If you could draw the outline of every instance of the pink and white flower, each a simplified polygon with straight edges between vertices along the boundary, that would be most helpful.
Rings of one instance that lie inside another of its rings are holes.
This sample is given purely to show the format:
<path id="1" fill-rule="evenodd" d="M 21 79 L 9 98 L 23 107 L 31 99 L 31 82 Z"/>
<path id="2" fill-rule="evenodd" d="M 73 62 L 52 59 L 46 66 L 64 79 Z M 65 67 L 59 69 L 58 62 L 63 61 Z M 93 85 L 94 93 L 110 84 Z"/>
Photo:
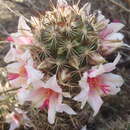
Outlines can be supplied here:
<path id="1" fill-rule="evenodd" d="M 39 86 L 35 86 L 33 92 L 32 90 L 27 99 L 28 101 L 32 101 L 33 105 L 38 108 L 42 110 L 42 109 L 47 108 L 48 108 L 48 122 L 51 124 L 53 124 L 55 120 L 55 116 L 56 112 L 65 112 L 71 115 L 75 115 L 76 114 L 73 109 L 66 104 L 64 104 L 62 103 L 63 97 L 62 89 L 60 87 L 57 83 L 56 79 L 56 75 L 54 75 L 54 76 L 50 78 L 47 82 L 42 84 L 42 86 L 38 87 Z"/>
<path id="2" fill-rule="evenodd" d="M 16 108 L 14 112 L 11 113 L 6 116 L 6 122 L 10 124 L 10 126 L 9 130 L 15 130 L 15 129 L 20 127 L 20 125 L 24 125 L 26 127 L 30 127 L 30 119 L 27 117 L 26 112 L 25 112 L 20 109 Z"/>
<path id="3" fill-rule="evenodd" d="M 18 56 L 16 60 L 17 60 L 17 61 L 11 64 L 7 65 L 7 68 L 6 66 L 8 73 L 8 79 L 9 79 L 12 86 L 18 87 L 25 86 L 36 81 L 40 80 L 43 76 L 43 75 L 40 71 L 35 69 L 34 66 L 33 60 L 29 51 L 28 49 L 26 52 L 21 55 Z"/>
<path id="4" fill-rule="evenodd" d="M 11 38 L 11 43 L 13 43 L 16 47 L 18 49 L 22 49 L 20 48 L 24 45 L 32 45 L 33 44 L 35 40 L 34 40 L 32 32 L 30 27 L 27 25 L 25 20 L 23 16 L 22 15 L 19 19 L 18 28 L 18 32 L 14 33 L 13 32 L 9 38 L 10 40 Z"/>
<path id="5" fill-rule="evenodd" d="M 102 51 L 104 55 L 106 55 L 110 54 L 118 48 L 124 45 L 123 40 L 124 36 L 123 34 L 118 32 L 119 31 L 125 26 L 123 24 L 118 22 L 117 24 L 117 22 L 113 22 L 113 23 L 108 24 L 105 29 L 104 29 L 100 32 L 99 36 L 101 40 L 101 51 Z"/>
<path id="6" fill-rule="evenodd" d="M 119 53 L 118 55 L 114 61 L 113 63 L 109 63 L 102 65 L 102 64 L 98 66 L 92 67 L 93 68 L 89 71 L 84 73 L 83 76 L 79 82 L 79 86 L 81 87 L 81 91 L 75 98 L 74 96 L 74 100 L 81 102 L 82 102 L 81 108 L 83 108 L 86 103 L 87 101 L 91 107 L 94 111 L 94 117 L 97 114 L 102 104 L 103 104 L 103 100 L 101 98 L 102 96 L 113 95 L 117 94 L 120 90 L 120 88 L 123 84 L 124 81 L 123 81 L 122 77 L 116 74 L 110 73 L 110 72 L 116 68 L 116 64 L 117 64 L 120 58 L 120 57 Z"/>

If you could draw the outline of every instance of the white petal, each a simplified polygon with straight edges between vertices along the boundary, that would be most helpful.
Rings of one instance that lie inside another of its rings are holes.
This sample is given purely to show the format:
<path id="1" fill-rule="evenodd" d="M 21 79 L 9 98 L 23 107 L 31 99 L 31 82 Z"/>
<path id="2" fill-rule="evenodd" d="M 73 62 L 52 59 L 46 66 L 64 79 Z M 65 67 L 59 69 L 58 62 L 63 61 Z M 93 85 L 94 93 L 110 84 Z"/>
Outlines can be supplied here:
<path id="1" fill-rule="evenodd" d="M 113 71 L 116 67 L 116 66 L 118 63 L 121 57 L 120 53 L 118 53 L 118 54 L 114 61 L 112 62 L 114 63 L 110 63 L 104 64 L 104 66 L 105 72 L 109 72 Z"/>
<path id="2" fill-rule="evenodd" d="M 58 94 L 58 96 L 57 103 L 60 104 L 62 103 L 63 99 L 63 95 L 62 94 Z"/>
<path id="3" fill-rule="evenodd" d="M 33 66 L 33 60 L 31 54 L 29 50 L 26 50 L 23 55 L 20 56 L 20 60 L 21 59 L 26 63 L 31 66 Z"/>
<path id="4" fill-rule="evenodd" d="M 87 130 L 87 126 L 86 125 L 80 130 Z"/>
<path id="5" fill-rule="evenodd" d="M 15 63 L 13 63 L 6 66 L 8 67 L 6 67 L 8 71 L 8 72 L 13 73 L 19 73 L 19 68 L 20 70 L 21 64 L 17 62 Z"/>
<path id="6" fill-rule="evenodd" d="M 62 90 L 58 84 L 57 85 L 56 75 L 52 76 L 47 82 L 46 81 L 45 88 L 49 88 L 56 92 L 61 93 L 62 93 Z"/>
<path id="7" fill-rule="evenodd" d="M 76 113 L 71 107 L 66 104 L 58 104 L 56 108 L 57 111 L 61 113 L 64 112 L 65 112 L 70 115 L 75 115 Z"/>
<path id="8" fill-rule="evenodd" d="M 87 82 L 87 73 L 85 72 L 83 76 L 79 82 L 79 86 L 81 87 L 81 90 L 79 94 L 73 98 L 74 100 L 82 102 L 83 101 L 86 96 L 87 98 L 87 94 L 89 90 L 89 86 Z"/>
<path id="9" fill-rule="evenodd" d="M 123 79 L 120 75 L 109 73 L 105 74 L 102 75 L 104 82 L 103 80 L 104 84 L 105 84 L 109 86 L 108 90 L 109 89 L 110 90 L 109 94 L 113 95 L 117 94 L 120 90 L 120 87 L 123 85 L 124 81 Z"/>
<path id="10" fill-rule="evenodd" d="M 22 88 L 19 90 L 18 91 L 17 96 L 19 104 L 23 105 L 25 101 L 29 100 L 28 99 L 28 95 L 29 97 L 30 91 L 28 89 Z"/>
<path id="11" fill-rule="evenodd" d="M 100 96 L 95 93 L 91 94 L 88 96 L 88 102 L 90 106 L 91 106 L 94 111 L 93 117 L 94 116 L 98 113 L 98 112 L 100 108 L 103 103 L 103 101 Z"/>
<path id="12" fill-rule="evenodd" d="M 12 44 L 9 51 L 4 58 L 4 61 L 8 63 L 12 61 L 15 61 L 16 59 L 17 54 L 18 55 L 15 48 L 14 48 Z"/>
<path id="13" fill-rule="evenodd" d="M 28 84 L 29 84 L 39 80 L 42 79 L 43 75 L 41 71 L 40 73 L 40 71 L 35 69 L 31 66 L 30 65 L 26 65 L 25 67 L 27 72 L 28 82 L 27 80 Z"/>
<path id="14" fill-rule="evenodd" d="M 54 124 L 55 120 L 56 110 L 57 100 L 55 96 L 51 96 L 49 102 L 48 115 L 48 121 L 50 124 Z"/>
<path id="15" fill-rule="evenodd" d="M 117 22 L 113 23 L 115 22 L 108 24 L 107 29 L 112 30 L 113 33 L 115 33 L 121 30 L 124 26 L 124 24 L 120 23 L 115 23 Z"/>
<path id="16" fill-rule="evenodd" d="M 18 77 L 20 78 L 17 78 L 13 80 L 11 80 L 9 81 L 13 88 L 14 87 L 20 87 L 26 84 L 26 79 L 24 78 Z"/>
<path id="17" fill-rule="evenodd" d="M 107 40 L 122 40 L 124 37 L 124 35 L 120 33 L 113 33 L 109 35 L 104 39 Z M 113 44 L 114 44 L 114 43 L 113 42 Z"/>
<path id="18" fill-rule="evenodd" d="M 73 100 L 78 101 L 82 103 L 81 106 L 81 110 L 83 108 L 86 103 L 88 98 L 89 86 L 87 82 L 87 79 L 88 75 L 86 71 L 83 75 L 83 76 L 79 82 L 79 86 L 81 87 L 81 90 L 79 94 L 73 98 Z"/>
<path id="19" fill-rule="evenodd" d="M 24 35 L 32 36 L 30 27 L 27 25 L 25 20 L 23 16 L 20 16 L 18 26 L 18 32 Z"/>
<path id="20" fill-rule="evenodd" d="M 117 57 L 115 59 L 112 63 L 107 63 L 103 65 L 101 64 L 98 66 L 96 66 L 92 67 L 90 74 L 89 72 L 89 77 L 92 77 L 90 78 L 95 77 L 102 74 L 106 72 L 110 72 L 114 70 L 115 69 L 117 64 L 119 61 L 121 57 L 122 56 L 118 53 Z"/>
<path id="21" fill-rule="evenodd" d="M 10 125 L 10 126 L 9 130 L 15 130 L 15 129 L 20 127 L 20 124 L 18 124 L 13 121 L 12 121 Z"/>
<path id="22" fill-rule="evenodd" d="M 102 74 L 105 72 L 104 65 L 100 64 L 101 65 L 92 67 L 90 74 L 89 72 L 89 77 L 92 78 Z"/>

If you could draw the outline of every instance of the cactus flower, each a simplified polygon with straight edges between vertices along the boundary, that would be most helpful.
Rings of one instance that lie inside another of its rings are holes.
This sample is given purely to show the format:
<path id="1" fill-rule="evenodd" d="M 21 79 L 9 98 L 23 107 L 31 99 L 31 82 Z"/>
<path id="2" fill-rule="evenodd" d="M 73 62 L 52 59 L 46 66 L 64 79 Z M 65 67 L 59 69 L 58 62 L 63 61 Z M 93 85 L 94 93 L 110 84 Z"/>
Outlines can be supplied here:
<path id="1" fill-rule="evenodd" d="M 47 108 L 48 108 L 48 122 L 51 124 L 53 124 L 55 120 L 55 116 L 56 112 L 65 112 L 71 115 L 75 115 L 76 114 L 73 109 L 66 104 L 62 104 L 63 96 L 62 90 L 58 84 L 57 83 L 56 79 L 56 75 L 55 75 L 49 79 L 45 84 L 43 82 L 43 86 L 40 87 L 36 86 L 34 87 L 38 89 L 33 89 L 35 90 L 31 92 L 30 95 L 27 100 L 33 101 L 32 102 L 34 105 L 36 107 L 42 110 L 42 109 Z"/>
<path id="2" fill-rule="evenodd" d="M 35 40 L 34 41 L 33 35 L 31 31 L 31 28 L 27 25 L 25 20 L 23 16 L 22 15 L 19 19 L 18 28 L 18 32 L 14 33 L 11 34 L 10 38 L 12 39 L 11 42 L 15 45 L 17 49 L 22 49 L 20 48 L 24 45 L 32 45 L 33 44 Z"/>
<path id="3" fill-rule="evenodd" d="M 101 98 L 102 96 L 113 95 L 117 94 L 120 90 L 120 88 L 122 85 L 124 81 L 123 81 L 122 77 L 116 74 L 110 73 L 111 71 L 115 69 L 115 67 L 118 62 L 120 58 L 120 57 L 119 53 L 118 55 L 114 61 L 113 63 L 109 63 L 102 65 L 102 64 L 98 66 L 92 67 L 92 69 L 91 70 L 84 73 L 83 76 L 79 82 L 79 86 L 81 87 L 81 91 L 75 98 L 74 96 L 74 100 L 81 102 L 82 102 L 81 108 L 83 108 L 86 103 L 87 101 L 91 107 L 94 111 L 94 117 L 97 114 L 100 108 L 103 103 L 103 100 Z"/>
<path id="4" fill-rule="evenodd" d="M 119 31 L 125 26 L 121 23 L 114 22 L 109 24 L 108 23 L 107 27 L 100 32 L 101 44 L 102 42 L 101 47 L 101 51 L 102 51 L 104 55 L 108 55 L 110 54 L 118 48 L 124 45 L 123 40 L 124 36 L 123 34 L 118 32 Z"/>
<path id="5" fill-rule="evenodd" d="M 10 83 L 14 86 L 20 87 L 22 86 L 26 86 L 26 84 L 29 84 L 36 81 L 41 79 L 43 75 L 40 71 L 35 69 L 34 66 L 32 58 L 30 53 L 27 49 L 27 51 L 18 57 L 16 62 L 15 62 L 11 64 L 7 65 L 8 76 L 8 80 L 10 80 Z"/>
<path id="6" fill-rule="evenodd" d="M 10 115 L 9 113 L 6 117 L 6 122 L 11 124 L 10 125 L 10 126 L 9 130 L 15 130 L 15 129 L 20 127 L 20 125 L 24 125 L 26 127 L 30 127 L 30 119 L 27 117 L 26 112 L 25 112 L 20 109 L 16 108 L 15 111 L 13 111 Z"/>

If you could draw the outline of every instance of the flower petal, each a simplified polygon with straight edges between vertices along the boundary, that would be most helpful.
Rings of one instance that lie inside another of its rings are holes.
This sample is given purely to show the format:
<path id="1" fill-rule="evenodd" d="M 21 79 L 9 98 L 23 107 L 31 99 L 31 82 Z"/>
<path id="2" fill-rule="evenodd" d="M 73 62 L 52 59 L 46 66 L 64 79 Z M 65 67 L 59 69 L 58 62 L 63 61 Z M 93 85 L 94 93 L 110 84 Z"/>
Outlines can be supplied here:
<path id="1" fill-rule="evenodd" d="M 82 128 L 80 129 L 82 130 L 87 130 L 87 126 L 86 125 Z"/>
<path id="2" fill-rule="evenodd" d="M 99 95 L 95 93 L 91 93 L 88 97 L 88 102 L 90 106 L 91 106 L 94 111 L 93 117 L 94 116 L 98 113 L 98 112 L 100 108 L 103 103 L 103 101 Z"/>
<path id="3" fill-rule="evenodd" d="M 49 88 L 56 92 L 61 93 L 62 91 L 62 90 L 58 84 L 57 85 L 56 75 L 52 76 L 47 82 L 46 81 L 45 88 Z"/>
<path id="4" fill-rule="evenodd" d="M 105 72 L 109 72 L 113 71 L 116 67 L 116 66 L 118 63 L 121 57 L 120 53 L 118 53 L 118 54 L 114 61 L 112 62 L 114 63 L 110 63 L 104 64 L 104 66 Z"/>
<path id="5" fill-rule="evenodd" d="M 21 62 L 22 59 L 23 62 L 31 66 L 33 66 L 33 60 L 31 54 L 29 50 L 26 50 L 19 58 Z"/>
<path id="6" fill-rule="evenodd" d="M 90 74 L 89 72 L 89 77 L 92 78 L 102 74 L 105 72 L 104 66 L 101 64 L 98 66 L 96 66 L 92 67 Z"/>
<path id="7" fill-rule="evenodd" d="M 13 46 L 12 43 L 10 49 L 4 58 L 4 60 L 7 64 L 8 63 L 12 61 L 15 61 L 18 54 L 17 54 L 16 50 Z"/>
<path id="8" fill-rule="evenodd" d="M 15 63 L 13 63 L 6 66 L 8 67 L 6 67 L 9 73 L 19 73 L 19 69 L 21 66 L 21 64 L 17 62 Z"/>
<path id="9" fill-rule="evenodd" d="M 79 86 L 81 87 L 81 90 L 79 94 L 72 99 L 76 101 L 82 102 L 81 109 L 83 108 L 86 103 L 88 98 L 89 86 L 87 82 L 87 75 L 89 75 L 85 72 L 83 75 L 83 76 L 79 82 Z"/>
<path id="10" fill-rule="evenodd" d="M 109 35 L 104 39 L 107 40 L 122 40 L 124 37 L 124 35 L 120 33 L 113 33 Z M 113 42 L 113 44 L 114 44 L 114 43 Z"/>
<path id="11" fill-rule="evenodd" d="M 55 120 L 56 108 L 57 102 L 57 98 L 54 96 L 56 95 L 52 95 L 50 98 L 49 103 L 48 116 L 48 121 L 50 124 L 54 124 Z"/>
<path id="12" fill-rule="evenodd" d="M 120 91 L 120 87 L 123 85 L 124 81 L 123 79 L 120 75 L 109 73 L 105 74 L 102 75 L 104 84 L 108 85 L 109 86 L 109 90 L 110 90 L 109 94 L 114 95 L 116 94 Z"/>
<path id="13" fill-rule="evenodd" d="M 122 56 L 118 53 L 117 57 L 115 59 L 112 63 L 107 63 L 103 65 L 101 64 L 98 66 L 96 66 L 92 67 L 92 69 L 90 73 L 89 72 L 89 77 L 92 77 L 90 78 L 95 77 L 102 74 L 106 72 L 110 72 L 114 70 L 115 69 L 117 64 L 119 61 L 121 57 Z"/>
<path id="14" fill-rule="evenodd" d="M 20 127 L 20 124 L 18 124 L 13 121 L 12 121 L 10 125 L 10 126 L 9 130 L 15 130 L 15 129 Z"/>
<path id="15" fill-rule="evenodd" d="M 76 113 L 71 107 L 66 104 L 58 104 L 56 108 L 57 111 L 61 113 L 64 112 L 65 112 L 70 115 L 75 115 Z"/>
<path id="16" fill-rule="evenodd" d="M 44 102 L 46 98 L 46 90 L 45 92 L 44 88 L 39 88 L 35 90 L 32 90 L 29 95 L 27 100 L 30 101 L 32 101 L 32 104 L 36 107 L 38 108 L 41 107 Z"/>
<path id="17" fill-rule="evenodd" d="M 32 36 L 31 29 L 26 23 L 26 22 L 23 16 L 20 16 L 18 26 L 18 32 L 24 35 L 31 36 Z"/>
<path id="18" fill-rule="evenodd" d="M 23 105 L 25 101 L 29 100 L 28 99 L 28 95 L 29 97 L 30 91 L 28 89 L 22 88 L 19 90 L 18 89 L 17 97 L 19 104 Z"/>
<path id="19" fill-rule="evenodd" d="M 42 79 L 43 75 L 41 71 L 40 73 L 40 71 L 35 69 L 31 66 L 30 65 L 26 65 L 25 67 L 27 72 L 28 82 L 27 80 L 28 84 L 29 84 L 39 80 Z"/>
<path id="20" fill-rule="evenodd" d="M 107 29 L 113 30 L 111 31 L 114 33 L 115 33 L 121 30 L 124 26 L 124 24 L 115 22 L 111 22 L 113 23 L 108 24 Z"/>

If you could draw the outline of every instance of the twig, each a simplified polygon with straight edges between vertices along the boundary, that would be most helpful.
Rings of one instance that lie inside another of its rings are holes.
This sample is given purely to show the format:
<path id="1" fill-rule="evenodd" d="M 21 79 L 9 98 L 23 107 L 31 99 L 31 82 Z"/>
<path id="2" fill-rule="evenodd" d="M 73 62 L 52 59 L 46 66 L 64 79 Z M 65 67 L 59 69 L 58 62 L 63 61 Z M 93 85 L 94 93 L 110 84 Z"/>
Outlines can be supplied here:
<path id="1" fill-rule="evenodd" d="M 130 13 L 130 9 L 128 9 L 122 5 L 113 0 L 109 0 L 109 1 L 122 9 L 127 12 Z"/>

